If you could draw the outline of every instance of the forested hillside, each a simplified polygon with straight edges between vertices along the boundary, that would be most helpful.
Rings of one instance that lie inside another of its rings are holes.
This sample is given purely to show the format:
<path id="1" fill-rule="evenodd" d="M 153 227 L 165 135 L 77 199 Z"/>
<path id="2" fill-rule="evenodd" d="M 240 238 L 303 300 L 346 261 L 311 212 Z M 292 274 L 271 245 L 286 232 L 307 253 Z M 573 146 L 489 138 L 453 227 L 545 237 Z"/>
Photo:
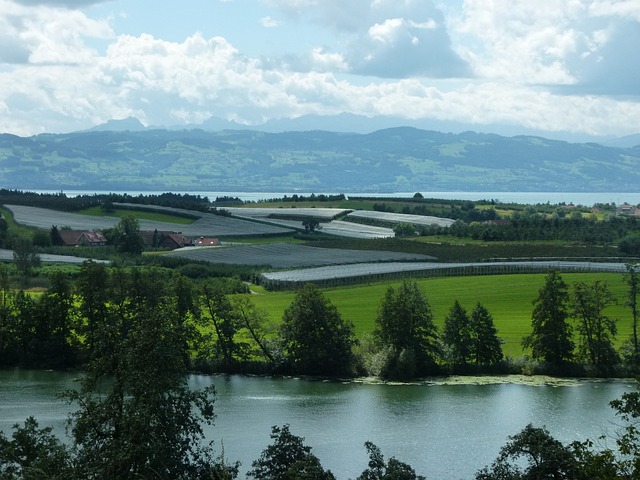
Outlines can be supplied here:
<path id="1" fill-rule="evenodd" d="M 46 134 L 25 138 L 7 134 L 0 135 L 0 181 L 5 188 L 32 189 L 149 190 L 186 191 L 331 191 L 339 192 L 432 191 L 634 191 L 640 182 L 640 148 L 614 148 L 591 143 L 577 144 L 526 136 L 508 137 L 470 132 L 451 134 L 407 128 L 393 128 L 366 134 L 333 133 L 324 131 L 270 133 L 251 131 L 206 132 L 201 130 L 170 131 L 158 130 L 116 132 L 110 131 L 93 131 L 54 135 Z"/>

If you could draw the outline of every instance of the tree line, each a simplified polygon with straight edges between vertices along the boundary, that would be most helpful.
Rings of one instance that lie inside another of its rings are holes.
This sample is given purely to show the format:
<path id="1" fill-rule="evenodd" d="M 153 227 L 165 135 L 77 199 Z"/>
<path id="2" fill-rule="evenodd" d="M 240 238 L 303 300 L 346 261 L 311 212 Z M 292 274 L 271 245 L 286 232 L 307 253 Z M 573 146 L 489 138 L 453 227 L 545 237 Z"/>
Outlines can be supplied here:
<path id="1" fill-rule="evenodd" d="M 459 219 L 447 228 L 434 226 L 420 227 L 419 232 L 422 236 L 435 235 L 451 235 L 461 238 L 469 238 L 491 242 L 496 241 L 506 242 L 549 241 L 555 240 L 580 242 L 592 244 L 620 243 L 624 254 L 637 254 L 640 250 L 626 248 L 626 243 L 631 239 L 637 238 L 640 230 L 640 223 L 636 217 L 611 215 L 601 221 L 591 217 L 584 217 L 577 211 L 578 215 L 560 216 L 546 216 L 538 214 L 528 215 L 518 214 L 511 218 L 501 220 L 497 219 L 467 222 Z"/>
<path id="2" fill-rule="evenodd" d="M 111 193 L 107 194 L 85 194 L 73 196 L 67 196 L 63 191 L 56 193 L 45 193 L 5 189 L 0 189 L 0 204 L 16 204 L 65 211 L 75 211 L 102 205 L 116 203 L 130 203 L 144 205 L 155 205 L 179 208 L 198 211 L 208 211 L 211 203 L 207 197 L 196 194 L 181 193 L 142 194 L 136 195 Z M 222 203 L 227 202 L 229 197 L 220 197 Z"/>
<path id="3" fill-rule="evenodd" d="M 299 290 L 277 326 L 269 321 L 267 312 L 259 310 L 247 296 L 229 295 L 238 291 L 236 283 L 213 278 L 194 281 L 181 274 L 154 267 L 108 267 L 101 263 L 86 261 L 74 279 L 61 271 L 51 275 L 49 289 L 37 295 L 12 287 L 6 266 L 0 267 L 0 366 L 16 365 L 55 368 L 85 365 L 94 350 L 103 348 L 105 329 L 120 323 L 125 331 L 132 327 L 127 319 L 138 307 L 142 299 L 152 296 L 159 305 L 165 302 L 175 303 L 180 321 L 194 335 L 189 344 L 191 367 L 207 371 L 238 372 L 245 371 L 329 376 L 378 375 L 385 378 L 408 378 L 440 371 L 442 360 L 454 365 L 486 366 L 494 364 L 502 358 L 501 346 L 490 313 L 479 303 L 470 316 L 457 304 L 445 321 L 445 336 L 438 335 L 431 306 L 415 282 L 403 282 L 398 288 L 390 287 L 381 301 L 373 337 L 360 342 L 356 340 L 353 324 L 343 318 L 335 306 L 315 286 L 307 285 Z"/>
<path id="4" fill-rule="evenodd" d="M 614 342 L 617 331 L 617 319 L 607 315 L 605 309 L 617 302 L 605 281 L 597 280 L 590 284 L 578 282 L 571 286 L 567 285 L 558 272 L 552 271 L 546 276 L 544 285 L 535 300 L 532 315 L 532 333 L 523 339 L 523 346 L 531 351 L 532 358 L 543 362 L 547 369 L 556 372 L 565 370 L 575 361 L 599 374 L 611 374 L 616 366 L 622 361 L 634 369 L 640 361 L 640 348 L 638 338 L 638 297 L 640 293 L 640 272 L 637 264 L 627 264 L 623 278 L 628 288 L 625 304 L 631 311 L 632 323 L 632 333 L 619 354 L 614 347 Z M 574 341 L 574 330 L 577 331 L 577 345 Z"/>
<path id="5" fill-rule="evenodd" d="M 390 286 L 380 300 L 372 334 L 356 338 L 354 327 L 316 286 L 308 284 L 297 291 L 280 322 L 274 322 L 245 295 L 234 295 L 245 290 L 239 282 L 221 278 L 191 279 L 178 272 L 151 266 L 108 267 L 104 264 L 87 260 L 74 277 L 58 271 L 51 275 L 49 289 L 36 295 L 12 287 L 7 266 L 0 266 L 0 366 L 24 366 L 56 368 L 84 365 L 101 340 L 95 335 L 96 325 L 109 324 L 136 308 L 136 299 L 150 289 L 157 298 L 175 302 L 182 322 L 191 329 L 194 337 L 190 345 L 190 367 L 204 371 L 291 374 L 329 377 L 371 375 L 386 379 L 408 379 L 437 374 L 460 373 L 509 373 L 520 367 L 504 358 L 501 340 L 492 315 L 480 301 L 469 312 L 456 300 L 444 317 L 441 328 L 437 327 L 433 310 L 425 294 L 415 281 L 402 281 L 398 286 Z M 619 351 L 614 348 L 618 321 L 606 314 L 606 309 L 616 301 L 607 284 L 599 280 L 589 283 L 577 282 L 569 288 L 557 271 L 549 272 L 533 304 L 530 335 L 523 339 L 523 346 L 534 362 L 532 372 L 577 375 L 612 375 L 635 370 L 640 362 L 640 343 L 638 339 L 640 276 L 637 265 L 629 264 L 624 278 L 628 288 L 626 302 L 632 317 L 632 335 Z"/>

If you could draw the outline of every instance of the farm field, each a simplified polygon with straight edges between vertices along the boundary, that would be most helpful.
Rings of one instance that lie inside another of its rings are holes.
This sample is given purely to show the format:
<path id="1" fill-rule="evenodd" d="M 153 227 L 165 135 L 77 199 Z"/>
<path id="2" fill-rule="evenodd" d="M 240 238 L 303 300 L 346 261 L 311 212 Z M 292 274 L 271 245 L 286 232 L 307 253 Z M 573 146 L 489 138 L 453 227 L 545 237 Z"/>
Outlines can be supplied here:
<path id="1" fill-rule="evenodd" d="M 47 254 L 39 254 L 40 259 L 42 263 L 61 263 L 80 264 L 86 260 L 90 260 L 87 258 L 80 257 L 74 256 L 65 255 Z M 0 261 L 7 262 L 13 261 L 13 251 L 6 249 L 0 249 Z M 110 262 L 102 260 L 96 259 L 91 260 L 98 263 L 108 263 Z"/>
<path id="2" fill-rule="evenodd" d="M 284 207 L 233 207 L 224 209 L 236 216 L 267 220 L 271 223 L 291 228 L 300 228 L 300 217 L 312 217 L 318 219 L 321 223 L 321 228 L 323 233 L 345 237 L 365 239 L 370 238 L 387 238 L 395 236 L 393 230 L 389 228 L 339 220 L 334 219 L 352 210 L 338 208 L 292 207 Z M 364 214 L 377 212 L 358 212 Z"/>
<path id="3" fill-rule="evenodd" d="M 191 260 L 225 264 L 268 265 L 274 268 L 295 268 L 324 265 L 337 265 L 353 263 L 374 262 L 403 261 L 409 262 L 434 260 L 434 258 L 426 255 L 371 250 L 367 251 L 340 249 L 330 249 L 287 243 L 272 243 L 268 244 L 231 246 L 218 248 L 196 249 L 185 249 L 177 250 L 167 254 L 169 256 L 175 256 Z"/>
<path id="4" fill-rule="evenodd" d="M 147 220 L 184 225 L 193 223 L 195 218 L 189 218 L 168 212 L 157 211 L 153 211 L 150 209 L 137 209 L 135 212 L 135 216 L 140 220 Z M 93 207 L 75 212 L 82 215 L 89 215 L 101 217 L 107 216 L 121 218 L 132 214 L 131 209 L 116 209 L 106 212 L 100 207 Z"/>
<path id="5" fill-rule="evenodd" d="M 355 211 L 348 214 L 347 218 L 357 218 L 394 223 L 411 223 L 417 225 L 423 225 L 425 226 L 434 225 L 442 227 L 448 227 L 455 223 L 453 219 L 429 216 L 405 214 L 374 211 Z"/>
<path id="6" fill-rule="evenodd" d="M 367 239 L 376 238 L 390 238 L 395 236 L 393 230 L 389 228 L 374 226 L 352 222 L 347 222 L 339 220 L 334 220 L 329 223 L 322 225 L 322 230 L 324 233 L 353 238 Z"/>
<path id="7" fill-rule="evenodd" d="M 435 225 L 443 227 L 449 226 L 455 221 L 447 218 L 419 215 L 414 215 L 364 210 L 353 211 L 345 208 L 320 208 L 305 206 L 290 206 L 285 203 L 277 207 L 270 206 L 258 207 L 225 207 L 224 210 L 239 218 L 258 219 L 272 224 L 294 229 L 301 229 L 301 218 L 312 217 L 320 221 L 323 233 L 354 238 L 384 238 L 393 237 L 394 233 L 391 228 L 369 225 L 353 221 L 336 220 L 344 215 L 348 218 L 363 219 L 385 222 L 389 224 L 406 222 L 424 226 Z M 154 209 L 178 212 L 181 210 L 164 207 L 154 207 Z"/>
<path id="8" fill-rule="evenodd" d="M 287 208 L 282 207 L 278 208 L 271 207 L 224 207 L 224 210 L 229 211 L 232 215 L 257 218 L 279 217 L 281 218 L 292 217 L 296 218 L 305 217 L 313 217 L 323 222 L 327 222 L 342 214 L 346 214 L 350 210 L 338 208 L 315 208 L 307 207 L 297 208 L 296 206 Z"/>
<path id="9" fill-rule="evenodd" d="M 531 332 L 532 303 L 544 283 L 545 274 L 520 274 L 510 275 L 436 278 L 418 279 L 417 283 L 425 294 L 434 311 L 436 324 L 441 328 L 447 313 L 456 298 L 468 312 L 480 301 L 492 314 L 500 336 L 504 341 L 503 349 L 506 356 L 516 358 L 524 356 L 521 346 L 521 339 Z M 401 280 L 395 280 L 350 287 L 321 289 L 327 298 L 335 305 L 344 319 L 353 322 L 357 337 L 362 338 L 373 331 L 379 303 L 388 287 L 400 285 Z M 598 279 L 606 281 L 619 303 L 609 308 L 606 314 L 619 319 L 616 343 L 618 347 L 631 335 L 631 312 L 624 306 L 626 289 L 620 273 L 568 273 L 561 276 L 569 286 L 577 281 L 588 282 Z M 272 322 L 279 323 L 283 313 L 293 299 L 295 292 L 269 292 L 252 295 L 251 299 L 257 306 L 266 310 Z"/>
<path id="10" fill-rule="evenodd" d="M 178 231 L 188 236 L 214 236 L 218 237 L 233 236 L 276 235 L 290 233 L 291 229 L 212 214 L 199 213 L 200 217 L 189 224 L 170 223 L 143 219 L 139 221 L 141 230 Z M 26 226 L 50 230 L 52 225 L 56 225 L 60 228 L 65 227 L 81 230 L 99 230 L 111 228 L 121 220 L 117 217 L 104 217 L 57 211 L 42 208 L 17 205 L 5 205 L 6 208 L 12 212 L 16 223 Z"/>
<path id="11" fill-rule="evenodd" d="M 389 238 L 394 236 L 393 230 L 389 228 L 333 219 L 351 210 L 341 208 L 287 207 L 225 207 L 224 209 L 239 219 L 247 219 L 258 220 L 264 223 L 292 230 L 302 230 L 301 217 L 312 217 L 318 219 L 321 223 L 322 232 L 327 234 L 345 237 L 364 239 L 379 238 Z M 169 207 L 149 205 L 144 205 L 145 210 L 150 210 L 178 215 L 203 215 L 198 212 Z M 133 204 L 116 204 L 125 206 L 132 209 L 141 206 Z"/>
<path id="12" fill-rule="evenodd" d="M 623 273 L 626 269 L 623 263 L 580 262 L 560 261 L 546 261 L 526 262 L 521 262 L 450 263 L 431 262 L 427 263 L 400 262 L 380 263 L 362 263 L 346 265 L 341 265 L 265 273 L 261 275 L 262 284 L 283 288 L 292 288 L 299 284 L 310 282 L 334 282 L 338 279 L 353 283 L 372 280 L 380 276 L 405 273 L 426 275 L 433 274 L 440 275 L 446 271 L 451 275 L 470 273 L 474 275 L 492 273 L 515 273 L 515 271 L 529 271 L 533 272 L 554 268 L 561 272 L 582 271 L 613 272 Z"/>

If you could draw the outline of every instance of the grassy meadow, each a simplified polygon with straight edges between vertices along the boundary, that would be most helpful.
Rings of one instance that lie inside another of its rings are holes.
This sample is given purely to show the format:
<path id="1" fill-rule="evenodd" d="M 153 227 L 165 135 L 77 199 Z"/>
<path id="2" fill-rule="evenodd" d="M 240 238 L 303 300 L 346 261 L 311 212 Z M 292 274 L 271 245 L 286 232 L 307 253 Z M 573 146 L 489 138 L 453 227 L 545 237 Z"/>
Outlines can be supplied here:
<path id="1" fill-rule="evenodd" d="M 479 301 L 492 313 L 500 337 L 504 340 L 503 350 L 506 356 L 516 358 L 524 355 L 521 345 L 522 338 L 531 333 L 531 317 L 533 302 L 544 283 L 545 274 L 520 274 L 514 275 L 480 276 L 416 279 L 417 283 L 425 294 L 434 311 L 436 323 L 440 328 L 454 301 L 458 300 L 469 313 Z M 401 281 L 395 280 L 350 287 L 323 289 L 323 293 L 338 309 L 344 319 L 353 322 L 357 336 L 361 338 L 373 330 L 379 304 L 388 287 L 398 285 Z M 598 273 L 561 274 L 564 280 L 569 286 L 578 281 L 589 283 L 597 279 L 606 281 L 617 299 L 618 304 L 609 308 L 605 314 L 619 319 L 618 326 L 617 346 L 621 345 L 631 334 L 631 311 L 625 307 L 626 287 L 620 274 Z M 268 292 L 260 290 L 257 295 L 252 295 L 251 299 L 258 306 L 266 310 L 272 322 L 279 322 L 284 311 L 293 299 L 295 292 Z"/>
<path id="2" fill-rule="evenodd" d="M 132 215 L 139 220 L 146 220 L 171 223 L 186 225 L 194 222 L 193 218 L 188 218 L 184 216 L 174 215 L 168 213 L 149 211 L 151 210 L 137 209 L 115 209 L 108 211 L 106 211 L 100 207 L 90 207 L 73 213 L 100 217 L 105 216 L 121 218 Z"/>

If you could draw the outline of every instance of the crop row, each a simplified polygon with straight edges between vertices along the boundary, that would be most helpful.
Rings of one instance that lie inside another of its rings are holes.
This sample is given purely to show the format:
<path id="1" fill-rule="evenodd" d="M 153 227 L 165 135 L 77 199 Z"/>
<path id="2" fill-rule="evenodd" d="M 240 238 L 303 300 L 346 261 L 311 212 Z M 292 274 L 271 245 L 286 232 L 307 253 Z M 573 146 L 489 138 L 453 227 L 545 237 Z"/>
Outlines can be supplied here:
<path id="1" fill-rule="evenodd" d="M 348 217 L 364 218 L 369 219 L 393 223 L 411 223 L 417 225 L 423 225 L 425 226 L 434 225 L 442 227 L 447 227 L 454 223 L 453 219 L 429 216 L 405 214 L 375 211 L 355 211 L 348 214 Z"/>
<path id="2" fill-rule="evenodd" d="M 191 224 L 180 224 L 147 220 L 139 220 L 140 230 L 178 231 L 187 236 L 242 236 L 275 235 L 282 234 L 292 231 L 287 228 L 259 223 L 218 215 L 204 213 Z M 121 219 L 107 216 L 103 217 L 84 215 L 41 208 L 16 205 L 5 205 L 13 214 L 16 222 L 22 225 L 44 229 L 49 229 L 53 225 L 80 230 L 102 230 L 114 227 Z"/>
<path id="3" fill-rule="evenodd" d="M 48 254 L 39 254 L 41 262 L 46 263 L 69 263 L 78 264 L 90 259 L 80 257 L 64 255 Z M 0 261 L 13 261 L 13 251 L 5 249 L 0 249 Z M 93 260 L 94 262 L 103 263 L 109 263 L 104 260 Z"/>
<path id="4" fill-rule="evenodd" d="M 369 251 L 321 248 L 295 244 L 283 243 L 273 243 L 275 244 L 249 245 L 207 249 L 185 249 L 172 252 L 168 255 L 186 258 L 192 260 L 226 264 L 266 265 L 276 268 L 296 268 L 327 265 L 336 265 L 354 263 L 400 261 L 428 261 L 434 258 L 425 255 L 380 251 Z"/>
<path id="5" fill-rule="evenodd" d="M 297 218 L 306 217 L 312 217 L 322 221 L 329 221 L 344 213 L 347 213 L 349 210 L 337 208 L 309 208 L 305 207 L 301 208 L 279 208 L 267 207 L 263 208 L 257 207 L 230 207 L 224 209 L 235 215 L 240 216 L 257 218 L 274 217 L 282 218 L 291 217 Z"/>
<path id="6" fill-rule="evenodd" d="M 456 276 L 503 274 L 545 272 L 553 269 L 563 272 L 599 272 L 622 273 L 626 271 L 624 263 L 574 262 L 562 261 L 542 261 L 538 262 L 499 262 L 477 263 L 421 263 L 403 262 L 379 263 L 365 263 L 345 265 L 339 265 L 265 273 L 261 275 L 260 282 L 269 289 L 292 288 L 300 284 L 309 283 L 316 283 L 325 286 L 356 283 L 386 278 L 392 278 L 409 274 L 419 276 Z"/>
<path id="7" fill-rule="evenodd" d="M 348 222 L 337 220 L 322 225 L 322 232 L 347 237 L 364 239 L 377 238 L 386 238 L 395 236 L 393 230 L 389 228 L 375 226 L 352 222 Z"/>

